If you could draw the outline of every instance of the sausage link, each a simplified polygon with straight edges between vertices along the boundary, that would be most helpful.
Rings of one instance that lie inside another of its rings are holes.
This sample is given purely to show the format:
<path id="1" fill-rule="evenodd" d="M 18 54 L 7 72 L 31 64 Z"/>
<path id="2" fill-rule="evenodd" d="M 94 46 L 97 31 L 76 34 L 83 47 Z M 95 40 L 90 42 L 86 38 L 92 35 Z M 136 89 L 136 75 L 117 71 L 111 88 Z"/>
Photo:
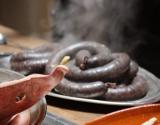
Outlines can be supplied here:
<path id="1" fill-rule="evenodd" d="M 92 42 L 82 42 L 65 48 L 57 53 L 56 55 L 52 56 L 48 63 L 46 68 L 46 72 L 50 72 L 52 68 L 52 65 L 58 65 L 61 61 L 64 56 L 69 56 L 72 58 L 67 65 L 69 67 L 69 71 L 66 75 L 65 78 L 59 86 L 57 86 L 56 91 L 60 93 L 65 95 L 86 98 L 103 98 L 106 100 L 124 101 L 129 100 L 133 100 L 141 98 L 148 92 L 148 88 L 146 80 L 142 76 L 137 76 L 138 68 L 138 64 L 131 60 L 129 56 L 125 53 L 111 53 L 109 49 L 106 47 L 104 45 Z M 105 90 L 105 95 L 104 93 Z"/>
<path id="2" fill-rule="evenodd" d="M 100 53 L 104 52 L 105 57 L 107 61 L 109 61 L 113 58 L 111 58 L 111 53 L 109 49 L 102 44 L 100 44 L 93 42 L 83 42 L 75 44 L 63 49 L 60 51 L 55 55 L 54 56 L 49 62 L 49 63 L 46 67 L 46 72 L 50 72 L 52 69 L 52 65 L 58 65 L 65 55 L 66 56 L 70 56 L 72 60 L 75 57 L 76 53 L 80 51 L 81 50 L 87 50 L 93 55 L 98 55 Z M 94 59 L 94 56 L 93 57 Z"/>
<path id="3" fill-rule="evenodd" d="M 20 73 L 27 75 L 31 73 L 35 73 L 42 72 L 45 70 L 45 66 L 48 62 L 48 59 L 39 59 L 37 60 L 28 60 L 20 62 L 21 63 L 16 62 L 12 62 L 11 68 L 16 71 L 18 72 L 22 72 Z"/>
<path id="4" fill-rule="evenodd" d="M 56 91 L 60 93 L 65 95 L 78 97 L 87 98 L 92 98 L 101 97 L 105 93 L 107 88 L 104 83 L 99 81 L 88 83 L 73 82 L 66 79 L 63 79 L 59 85 L 55 88 Z"/>
<path id="5" fill-rule="evenodd" d="M 130 100 L 134 100 L 144 97 L 148 91 L 147 81 L 141 76 L 137 76 L 133 79 L 132 83 L 131 83 L 128 85 L 122 86 L 118 86 L 114 88 L 115 87 L 111 88 L 108 88 L 108 89 L 104 96 L 105 100 L 123 101 Z"/>
<path id="6" fill-rule="evenodd" d="M 130 61 L 130 59 L 128 55 L 124 53 L 119 53 L 121 54 L 114 55 L 114 60 L 107 64 L 102 66 L 89 69 L 85 70 L 81 71 L 83 70 L 79 69 L 79 67 L 75 66 L 73 61 L 69 63 L 68 67 L 70 68 L 69 73 L 66 74 L 66 77 L 69 79 L 77 81 L 95 81 L 100 80 L 104 81 L 111 80 L 118 78 L 123 75 L 123 73 L 127 71 L 129 67 Z"/>
<path id="7" fill-rule="evenodd" d="M 42 46 L 44 47 L 40 47 L 32 49 L 24 50 L 23 52 L 12 55 L 12 56 L 10 60 L 11 69 L 21 73 L 25 75 L 27 75 L 31 73 L 43 73 L 45 69 L 45 67 L 48 62 L 48 61 L 52 54 L 53 47 L 49 46 Z"/>
<path id="8" fill-rule="evenodd" d="M 21 52 L 23 53 L 18 53 L 12 56 L 11 61 L 12 62 L 17 62 L 25 60 L 39 59 L 39 58 L 43 59 L 41 58 L 47 58 L 51 56 L 53 54 L 51 52 L 43 53 L 35 53 L 25 52 Z"/>
<path id="9" fill-rule="evenodd" d="M 134 61 L 132 60 L 130 63 L 130 67 L 128 72 L 128 76 L 131 78 L 134 78 L 135 77 L 137 73 L 139 68 L 138 64 Z"/>

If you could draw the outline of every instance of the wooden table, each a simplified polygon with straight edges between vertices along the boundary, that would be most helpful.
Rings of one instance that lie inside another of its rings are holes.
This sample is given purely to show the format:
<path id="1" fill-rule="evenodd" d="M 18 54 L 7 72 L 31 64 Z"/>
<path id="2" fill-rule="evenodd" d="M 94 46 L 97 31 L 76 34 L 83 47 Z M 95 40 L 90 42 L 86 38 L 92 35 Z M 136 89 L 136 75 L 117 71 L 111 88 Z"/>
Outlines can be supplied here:
<path id="1" fill-rule="evenodd" d="M 107 113 L 112 112 L 123 108 L 125 107 L 120 107 L 112 106 L 102 105 L 87 103 L 72 101 L 61 99 L 50 97 L 48 96 L 46 97 L 48 105 L 47 107 L 48 112 L 53 113 L 56 115 L 60 116 L 65 119 L 73 122 L 77 124 L 81 125 L 89 121 L 99 117 Z M 18 52 L 22 51 L 24 49 L 12 47 L 13 46 L 11 45 L 16 46 L 14 45 L 27 48 L 32 48 L 45 44 L 52 44 L 54 43 L 50 43 L 44 40 L 23 36 L 11 29 L 3 26 L 0 26 L 0 32 L 6 35 L 9 41 L 9 46 L 0 45 L 0 51 Z"/>
<path id="2" fill-rule="evenodd" d="M 56 98 L 46 96 L 48 97 L 46 97 L 48 104 L 48 111 L 53 113 L 66 119 L 75 123 L 79 125 L 81 125 L 87 122 L 102 116 L 108 113 L 124 108 L 126 107 L 111 106 L 96 104 L 91 103 L 79 102 L 67 100 Z"/>

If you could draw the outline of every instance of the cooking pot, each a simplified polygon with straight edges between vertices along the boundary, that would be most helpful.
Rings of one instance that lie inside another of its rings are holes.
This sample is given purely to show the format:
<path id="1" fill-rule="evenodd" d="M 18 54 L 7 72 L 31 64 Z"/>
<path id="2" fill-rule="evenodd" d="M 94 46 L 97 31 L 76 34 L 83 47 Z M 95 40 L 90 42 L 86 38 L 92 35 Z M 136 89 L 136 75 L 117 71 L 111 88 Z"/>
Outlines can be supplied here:
<path id="1" fill-rule="evenodd" d="M 18 114 L 16 114 L 13 116 L 9 118 L 5 118 L 9 120 L 4 120 L 5 123 L 3 124 L 7 124 L 7 122 L 8 122 L 15 117 L 19 116 L 17 115 L 21 116 L 26 115 L 24 114 L 29 115 L 28 119 L 26 119 L 26 122 L 30 122 L 29 123 L 29 125 L 31 124 L 32 125 L 42 124 L 41 123 L 43 120 L 45 116 L 46 112 L 46 102 L 45 98 L 43 98 L 31 107 L 22 112 Z M 16 79 L 20 79 L 24 77 L 24 76 L 19 73 L 18 73 L 14 71 L 1 68 L 0 69 L 0 83 L 7 81 L 15 80 Z M 28 123 L 24 123 L 27 124 L 28 124 Z"/>
<path id="2" fill-rule="evenodd" d="M 65 66 L 59 67 L 58 65 L 58 70 L 56 67 L 53 72 L 48 75 L 42 75 L 40 74 L 32 75 L 25 77 L 17 72 L 6 69 L 0 68 L 0 119 L 0 125 L 40 125 L 42 122 L 45 116 L 46 112 L 46 101 L 44 97 L 47 93 L 53 89 L 60 81 L 63 77 L 65 73 L 66 72 L 62 69 L 64 68 L 67 73 L 67 69 Z M 25 91 L 25 95 L 16 96 L 16 98 L 15 99 L 15 95 L 20 93 L 24 93 Z M 17 101 L 15 103 L 13 99 Z M 26 85 L 25 86 L 25 87 L 22 86 Z"/>

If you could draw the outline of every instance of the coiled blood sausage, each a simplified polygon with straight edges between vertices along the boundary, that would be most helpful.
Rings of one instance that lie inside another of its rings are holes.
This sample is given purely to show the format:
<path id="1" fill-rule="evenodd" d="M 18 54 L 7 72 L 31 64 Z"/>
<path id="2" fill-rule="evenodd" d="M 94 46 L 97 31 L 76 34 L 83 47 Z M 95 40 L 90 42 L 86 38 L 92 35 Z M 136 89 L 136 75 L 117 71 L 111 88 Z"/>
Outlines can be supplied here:
<path id="1" fill-rule="evenodd" d="M 65 48 L 60 51 L 55 55 L 51 57 L 46 67 L 46 72 L 50 72 L 54 66 L 59 64 L 62 59 L 66 56 L 70 56 L 72 58 L 67 65 L 69 67 L 69 71 L 64 78 L 61 83 L 57 86 L 55 90 L 59 93 L 70 96 L 73 96 L 85 98 L 101 98 L 107 100 L 116 100 L 120 101 L 127 100 L 132 100 L 136 99 L 141 98 L 146 95 L 148 91 L 148 87 L 145 79 L 137 74 L 138 70 L 138 64 L 132 60 L 130 58 L 127 53 L 112 53 L 105 45 L 93 42 L 82 42 L 70 46 Z"/>

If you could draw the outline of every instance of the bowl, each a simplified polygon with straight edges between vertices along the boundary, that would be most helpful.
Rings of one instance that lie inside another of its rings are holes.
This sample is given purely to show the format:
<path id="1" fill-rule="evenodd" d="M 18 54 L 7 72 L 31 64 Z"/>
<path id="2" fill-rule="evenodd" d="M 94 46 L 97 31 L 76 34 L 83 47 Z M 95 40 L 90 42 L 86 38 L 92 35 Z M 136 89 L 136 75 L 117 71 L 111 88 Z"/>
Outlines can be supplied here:
<path id="1" fill-rule="evenodd" d="M 159 123 L 160 121 L 160 104 L 147 104 L 149 105 L 145 105 L 134 107 L 124 109 L 111 113 L 105 115 L 96 119 L 90 121 L 85 124 L 86 125 L 142 125 L 142 123 L 146 123 L 146 122 L 150 121 L 150 122 L 156 119 Z M 152 125 L 154 124 L 150 124 L 148 125 Z"/>
<path id="2" fill-rule="evenodd" d="M 31 124 L 36 125 L 40 125 L 42 122 L 46 114 L 47 105 L 46 102 L 45 98 L 42 99 L 36 103 L 36 104 L 22 112 L 19 114 L 26 114 L 24 113 L 29 112 L 30 117 L 29 115 L 30 120 L 29 118 L 28 122 L 29 120 L 29 125 Z M 24 77 L 23 75 L 14 71 L 6 69 L 0 68 L 0 83 L 7 81 L 9 81 L 22 78 Z"/>

